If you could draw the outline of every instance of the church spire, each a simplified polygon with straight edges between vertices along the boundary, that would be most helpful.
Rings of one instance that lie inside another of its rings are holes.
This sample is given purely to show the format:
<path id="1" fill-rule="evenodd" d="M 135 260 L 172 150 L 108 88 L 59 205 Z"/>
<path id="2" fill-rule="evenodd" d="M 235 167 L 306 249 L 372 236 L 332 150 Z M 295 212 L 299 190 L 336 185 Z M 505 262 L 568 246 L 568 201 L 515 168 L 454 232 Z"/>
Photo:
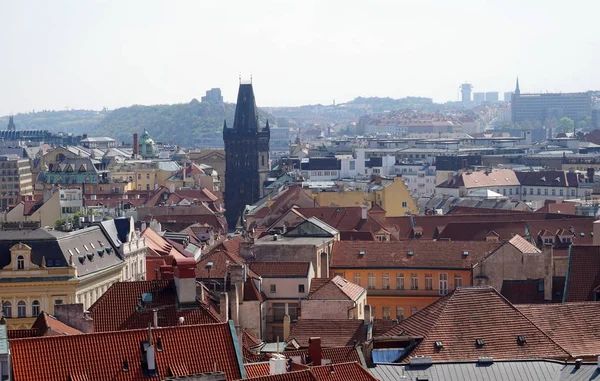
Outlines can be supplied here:
<path id="1" fill-rule="evenodd" d="M 16 131 L 16 125 L 15 127 L 13 116 L 10 116 L 7 128 L 8 131 Z"/>
<path id="2" fill-rule="evenodd" d="M 517 76 L 516 83 L 515 95 L 520 95 L 519 80 Z"/>

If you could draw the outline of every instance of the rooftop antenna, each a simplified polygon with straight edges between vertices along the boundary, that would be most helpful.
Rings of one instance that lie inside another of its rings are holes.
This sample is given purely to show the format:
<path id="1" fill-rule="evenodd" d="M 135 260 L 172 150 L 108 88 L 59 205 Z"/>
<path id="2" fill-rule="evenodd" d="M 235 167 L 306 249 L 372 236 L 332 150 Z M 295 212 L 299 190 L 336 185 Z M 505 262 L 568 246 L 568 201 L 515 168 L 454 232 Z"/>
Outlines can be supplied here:
<path id="1" fill-rule="evenodd" d="M 239 84 L 241 84 L 241 71 L 239 74 Z"/>
<path id="2" fill-rule="evenodd" d="M 250 82 L 252 85 L 252 73 L 250 76 Z"/>

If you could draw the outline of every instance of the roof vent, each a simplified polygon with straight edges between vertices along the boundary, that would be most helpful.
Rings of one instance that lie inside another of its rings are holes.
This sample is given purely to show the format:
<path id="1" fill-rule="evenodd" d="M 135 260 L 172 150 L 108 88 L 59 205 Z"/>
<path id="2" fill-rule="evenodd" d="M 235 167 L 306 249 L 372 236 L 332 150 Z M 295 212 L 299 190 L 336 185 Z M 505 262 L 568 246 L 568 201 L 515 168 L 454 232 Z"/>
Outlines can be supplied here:
<path id="1" fill-rule="evenodd" d="M 584 237 L 585 235 L 584 231 L 583 233 L 582 231 L 580 234 L 581 237 Z"/>
<path id="2" fill-rule="evenodd" d="M 79 255 L 78 258 L 79 261 L 82 265 L 85 261 L 85 256 L 83 255 Z"/>
<path id="3" fill-rule="evenodd" d="M 277 234 L 274 234 L 273 237 L 273 241 L 277 241 L 279 237 Z"/>
<path id="4" fill-rule="evenodd" d="M 469 254 L 469 252 L 467 251 L 463 251 L 462 254 L 463 257 L 467 257 Z"/>
<path id="5" fill-rule="evenodd" d="M 409 255 L 407 256 L 413 256 L 414 254 L 415 253 L 411 250 L 409 250 L 407 254 Z"/>
<path id="6" fill-rule="evenodd" d="M 431 365 L 432 363 L 432 357 L 430 356 L 424 356 L 418 355 L 418 356 L 411 357 L 409 361 L 410 365 Z"/>
<path id="7" fill-rule="evenodd" d="M 441 350 L 443 347 L 443 342 L 441 341 L 436 341 L 435 343 L 435 347 L 437 350 Z"/>
<path id="8" fill-rule="evenodd" d="M 575 369 L 580 369 L 582 364 L 582 359 L 579 358 L 575 360 Z"/>
<path id="9" fill-rule="evenodd" d="M 104 254 L 104 250 L 102 249 L 98 249 L 97 252 L 100 257 L 102 257 Z"/>
<path id="10" fill-rule="evenodd" d="M 478 359 L 478 363 L 481 364 L 493 364 L 493 361 L 494 363 L 493 357 L 479 357 Z"/>
<path id="11" fill-rule="evenodd" d="M 482 339 L 476 339 L 475 345 L 476 343 L 477 348 L 482 348 L 485 344 L 484 340 Z"/>
<path id="12" fill-rule="evenodd" d="M 363 256 L 366 255 L 366 251 L 362 250 L 359 251 L 359 256 Z"/>
<path id="13" fill-rule="evenodd" d="M 94 257 L 94 254 L 92 253 L 87 253 L 87 257 L 89 261 L 92 261 Z"/>
<path id="14" fill-rule="evenodd" d="M 129 365 L 127 360 L 124 360 L 123 363 L 123 370 L 124 372 L 128 372 L 129 370 Z"/>
<path id="15" fill-rule="evenodd" d="M 517 343 L 522 346 L 526 343 L 526 337 L 523 335 L 519 335 L 517 338 Z"/>

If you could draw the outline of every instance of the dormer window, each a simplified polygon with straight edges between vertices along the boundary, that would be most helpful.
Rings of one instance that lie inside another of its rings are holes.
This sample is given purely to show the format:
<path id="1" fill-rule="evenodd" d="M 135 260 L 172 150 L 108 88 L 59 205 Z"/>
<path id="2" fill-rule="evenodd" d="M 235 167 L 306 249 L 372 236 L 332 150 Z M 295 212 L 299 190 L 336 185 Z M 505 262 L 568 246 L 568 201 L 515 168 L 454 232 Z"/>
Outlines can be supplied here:
<path id="1" fill-rule="evenodd" d="M 20 254 L 17 258 L 17 269 L 20 270 L 24 270 L 25 266 L 25 260 L 23 256 L 21 255 Z"/>

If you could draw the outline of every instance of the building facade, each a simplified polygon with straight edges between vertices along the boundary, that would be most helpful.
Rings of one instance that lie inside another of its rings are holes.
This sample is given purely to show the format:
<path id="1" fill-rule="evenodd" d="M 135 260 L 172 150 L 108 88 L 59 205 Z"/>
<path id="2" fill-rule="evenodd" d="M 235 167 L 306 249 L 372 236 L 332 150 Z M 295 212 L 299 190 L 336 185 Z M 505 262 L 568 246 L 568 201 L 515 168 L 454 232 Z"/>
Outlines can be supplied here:
<path id="1" fill-rule="evenodd" d="M 6 210 L 20 201 L 21 196 L 29 195 L 33 195 L 32 176 L 31 170 L 28 159 L 21 159 L 15 155 L 0 155 L 0 211 Z"/>

